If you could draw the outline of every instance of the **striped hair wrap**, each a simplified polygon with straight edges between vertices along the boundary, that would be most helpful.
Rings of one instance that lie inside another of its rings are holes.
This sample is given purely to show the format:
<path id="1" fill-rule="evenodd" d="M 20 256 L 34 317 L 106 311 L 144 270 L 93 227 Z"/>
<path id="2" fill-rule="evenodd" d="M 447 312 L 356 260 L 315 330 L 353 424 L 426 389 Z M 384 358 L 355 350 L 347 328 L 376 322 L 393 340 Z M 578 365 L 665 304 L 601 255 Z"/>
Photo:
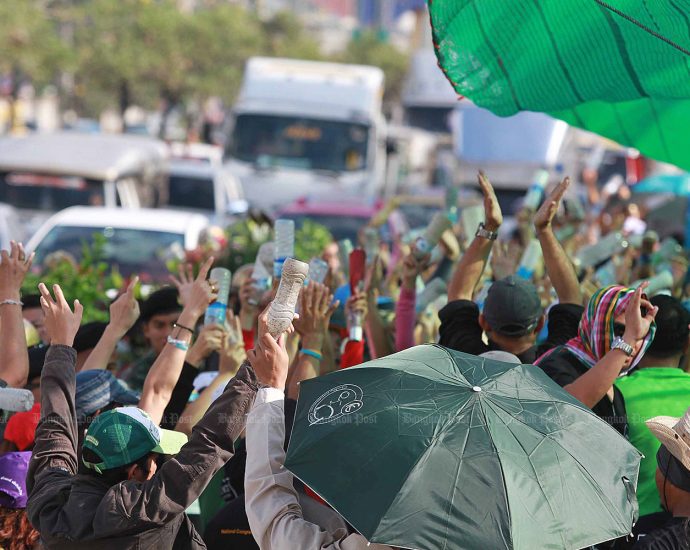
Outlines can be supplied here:
<path id="1" fill-rule="evenodd" d="M 633 296 L 636 289 L 619 286 L 608 286 L 597 291 L 590 300 L 583 314 L 579 325 L 578 336 L 568 341 L 564 347 L 574 355 L 585 365 L 590 368 L 600 360 L 610 351 L 614 338 L 614 327 L 615 319 L 624 313 Z M 634 368 L 640 361 L 651 344 L 656 330 L 656 324 L 652 322 L 649 332 L 645 337 L 642 345 L 633 357 L 628 371 Z M 536 360 L 537 365 L 561 347 L 557 347 L 549 351 Z"/>

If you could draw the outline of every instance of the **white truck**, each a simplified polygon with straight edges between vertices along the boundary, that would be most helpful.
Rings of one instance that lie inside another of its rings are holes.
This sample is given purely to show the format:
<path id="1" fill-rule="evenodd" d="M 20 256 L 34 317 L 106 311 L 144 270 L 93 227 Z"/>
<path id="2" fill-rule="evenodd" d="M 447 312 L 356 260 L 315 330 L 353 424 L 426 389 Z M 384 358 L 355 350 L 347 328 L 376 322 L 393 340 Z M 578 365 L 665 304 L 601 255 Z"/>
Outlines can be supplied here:
<path id="1" fill-rule="evenodd" d="M 386 167 L 385 122 L 382 112 L 384 77 L 382 70 L 374 67 L 274 58 L 255 57 L 248 61 L 240 94 L 233 111 L 233 122 L 227 147 L 225 165 L 241 182 L 249 205 L 273 212 L 278 207 L 304 196 L 332 198 L 345 195 L 365 198 L 377 195 L 383 187 Z"/>

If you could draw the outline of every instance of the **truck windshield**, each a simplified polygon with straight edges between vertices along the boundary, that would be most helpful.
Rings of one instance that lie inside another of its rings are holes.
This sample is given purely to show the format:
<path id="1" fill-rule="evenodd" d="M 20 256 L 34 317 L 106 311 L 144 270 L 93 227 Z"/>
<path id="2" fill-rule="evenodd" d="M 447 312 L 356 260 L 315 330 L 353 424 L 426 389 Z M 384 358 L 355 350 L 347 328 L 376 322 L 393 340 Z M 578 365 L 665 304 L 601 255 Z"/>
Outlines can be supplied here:
<path id="1" fill-rule="evenodd" d="M 363 170 L 366 164 L 369 130 L 366 124 L 288 116 L 245 114 L 237 116 L 231 148 L 231 155 L 240 160 L 253 163 L 262 169 L 281 166 L 311 170 L 325 170 L 339 172 Z"/>
<path id="2" fill-rule="evenodd" d="M 104 187 L 103 182 L 72 176 L 57 176 L 18 172 L 0 173 L 0 201 L 11 204 L 17 208 L 40 210 L 57 211 L 74 205 L 86 205 L 99 206 L 104 204 Z"/>

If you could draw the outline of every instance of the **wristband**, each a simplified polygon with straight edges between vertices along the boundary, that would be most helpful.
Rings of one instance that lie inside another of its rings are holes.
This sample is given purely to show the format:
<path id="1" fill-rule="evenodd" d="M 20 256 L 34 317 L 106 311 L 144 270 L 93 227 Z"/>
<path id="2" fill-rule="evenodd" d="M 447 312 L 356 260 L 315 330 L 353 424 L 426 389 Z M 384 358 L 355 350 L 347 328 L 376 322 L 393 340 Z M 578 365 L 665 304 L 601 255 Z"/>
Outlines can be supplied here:
<path id="1" fill-rule="evenodd" d="M 173 325 L 174 328 L 178 328 L 189 331 L 190 333 L 190 334 L 194 335 L 194 330 L 186 326 L 180 324 L 176 322 Z"/>
<path id="2" fill-rule="evenodd" d="M 171 338 L 173 337 L 169 336 L 167 338 L 167 343 L 170 344 L 183 351 L 188 351 L 189 347 L 189 343 L 186 342 L 182 340 Z"/>
<path id="3" fill-rule="evenodd" d="M 24 305 L 22 301 L 15 300 L 9 299 L 4 300 L 0 301 L 0 305 L 13 305 L 22 306 Z"/>
<path id="4" fill-rule="evenodd" d="M 303 354 L 313 358 L 319 361 L 321 361 L 323 357 L 321 353 L 315 350 L 309 349 L 302 349 L 301 352 Z"/>

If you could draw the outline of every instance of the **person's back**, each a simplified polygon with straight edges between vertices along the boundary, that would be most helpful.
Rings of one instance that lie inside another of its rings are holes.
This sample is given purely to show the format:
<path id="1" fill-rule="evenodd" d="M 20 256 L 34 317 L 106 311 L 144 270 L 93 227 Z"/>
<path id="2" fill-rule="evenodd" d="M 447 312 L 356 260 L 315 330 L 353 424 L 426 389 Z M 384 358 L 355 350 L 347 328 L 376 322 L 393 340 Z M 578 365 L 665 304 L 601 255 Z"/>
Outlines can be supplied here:
<path id="1" fill-rule="evenodd" d="M 678 367 L 683 354 L 687 352 L 688 344 L 690 317 L 677 299 L 667 296 L 656 296 L 649 301 L 659 308 L 656 318 L 657 330 L 653 341 L 638 368 L 629 375 L 619 379 L 615 384 L 623 395 L 627 412 L 629 428 L 628 436 L 631 443 L 644 455 L 640 468 L 637 495 L 640 508 L 640 517 L 663 511 L 655 482 L 656 462 L 655 457 L 660 445 L 658 441 L 645 425 L 646 420 L 658 416 L 682 416 L 690 403 L 690 375 Z"/>

